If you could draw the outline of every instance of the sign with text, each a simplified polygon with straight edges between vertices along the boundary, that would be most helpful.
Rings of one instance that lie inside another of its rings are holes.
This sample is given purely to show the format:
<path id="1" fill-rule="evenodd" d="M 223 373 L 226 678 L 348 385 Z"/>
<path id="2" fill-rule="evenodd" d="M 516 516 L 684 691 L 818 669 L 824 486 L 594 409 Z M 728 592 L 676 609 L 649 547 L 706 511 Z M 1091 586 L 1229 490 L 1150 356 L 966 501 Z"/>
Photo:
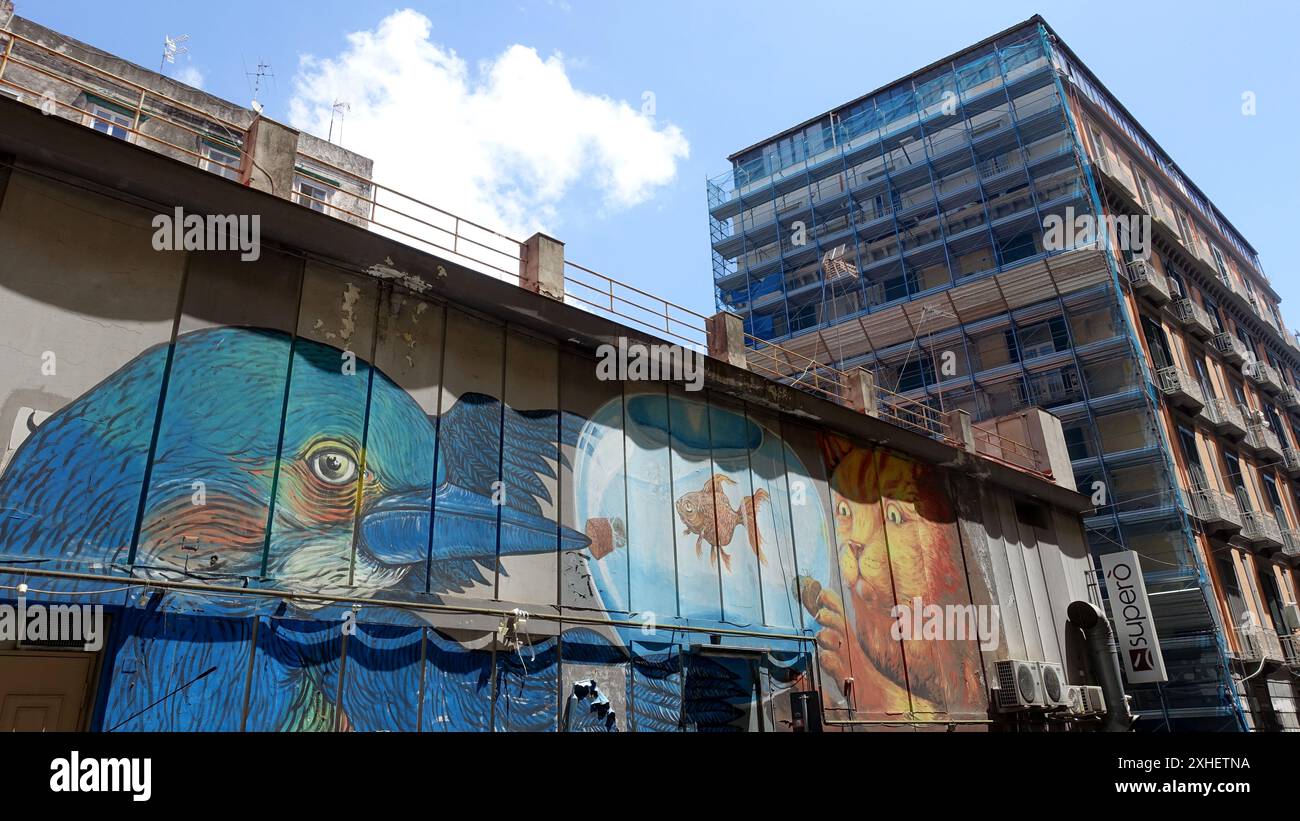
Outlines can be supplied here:
<path id="1" fill-rule="evenodd" d="M 1168 681 L 1137 552 L 1123 551 L 1100 557 L 1103 574 L 1105 578 L 1111 616 L 1126 677 L 1130 683 L 1151 683 Z"/>

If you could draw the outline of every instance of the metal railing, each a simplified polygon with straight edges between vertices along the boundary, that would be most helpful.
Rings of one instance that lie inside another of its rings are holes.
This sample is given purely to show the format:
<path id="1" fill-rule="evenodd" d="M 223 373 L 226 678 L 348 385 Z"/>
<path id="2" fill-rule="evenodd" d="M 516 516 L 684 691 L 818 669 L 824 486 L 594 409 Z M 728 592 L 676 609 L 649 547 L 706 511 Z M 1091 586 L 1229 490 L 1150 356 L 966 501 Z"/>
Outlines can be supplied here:
<path id="1" fill-rule="evenodd" d="M 1247 364 L 1243 370 L 1245 374 L 1259 386 L 1268 392 L 1276 394 L 1281 393 L 1285 390 L 1286 386 L 1276 368 L 1266 362 L 1256 361 Z"/>
<path id="2" fill-rule="evenodd" d="M 1225 358 L 1240 363 L 1246 361 L 1249 355 L 1243 342 L 1231 333 L 1223 332 L 1216 335 L 1213 339 L 1213 345 Z"/>
<path id="3" fill-rule="evenodd" d="M 709 317 L 656 296 L 634 286 L 628 285 L 584 266 L 566 260 L 564 264 L 565 302 L 633 322 L 669 341 L 703 351 L 707 350 Z"/>
<path id="4" fill-rule="evenodd" d="M 1278 435 L 1269 427 L 1267 422 L 1260 419 L 1248 421 L 1248 428 L 1245 442 L 1250 447 L 1261 453 L 1269 455 L 1276 459 L 1282 459 L 1283 449 Z"/>
<path id="5" fill-rule="evenodd" d="M 1300 558 L 1300 530 L 1292 529 L 1284 529 L 1282 532 L 1282 544 L 1281 554 L 1289 558 Z"/>
<path id="6" fill-rule="evenodd" d="M 972 433 L 975 440 L 976 452 L 986 456 L 1039 472 L 1043 470 L 1040 452 L 1027 444 L 1007 437 L 985 426 L 972 425 Z"/>
<path id="7" fill-rule="evenodd" d="M 1186 372 L 1176 366 L 1169 366 L 1159 370 L 1157 375 L 1162 393 L 1178 404 L 1190 404 L 1201 408 L 1205 404 L 1202 390 L 1199 384 Z"/>
<path id="8" fill-rule="evenodd" d="M 877 386 L 877 416 L 901 426 L 924 434 L 954 442 L 953 434 L 941 411 L 925 403 Z"/>
<path id="9" fill-rule="evenodd" d="M 849 374 L 811 358 L 749 334 L 744 333 L 746 363 L 749 370 L 780 382 L 805 390 L 842 405 L 851 405 L 847 398 L 845 389 L 849 382 Z"/>
<path id="10" fill-rule="evenodd" d="M 1213 527 L 1217 525 L 1222 530 L 1224 525 L 1240 529 L 1242 522 L 1240 507 L 1233 496 L 1217 489 L 1202 487 L 1193 487 L 1190 491 L 1193 515 L 1207 525 Z"/>
<path id="11" fill-rule="evenodd" d="M 1242 524 L 1241 537 L 1253 543 L 1264 543 L 1278 546 L 1282 545 L 1282 533 L 1276 517 L 1262 511 L 1247 510 L 1242 512 Z"/>
<path id="12" fill-rule="evenodd" d="M 1183 298 L 1176 303 L 1176 314 L 1182 324 L 1198 335 L 1208 335 L 1214 333 L 1212 322 L 1208 312 L 1193 300 L 1189 298 Z"/>
<path id="13" fill-rule="evenodd" d="M 77 118 L 91 127 L 101 123 L 106 131 L 124 133 L 128 141 L 165 147 L 209 166 L 240 173 L 251 156 L 241 145 L 247 133 L 245 127 L 99 68 L 10 31 L 4 31 L 5 46 L 0 61 L 0 81 L 12 89 L 41 102 L 35 106 L 47 114 L 56 114 L 64 110 L 77 113 Z M 133 112 L 133 120 L 130 126 L 63 101 L 51 94 L 22 84 L 13 75 L 14 66 L 72 87 Z M 163 122 L 195 137 L 194 147 L 181 146 L 140 128 L 145 121 Z M 221 162 L 195 150 L 202 140 L 220 136 L 225 151 L 241 155 L 241 165 L 235 166 Z M 66 73 L 57 73 L 38 63 L 30 52 L 51 57 L 55 63 L 66 64 L 87 75 L 89 79 L 81 80 Z M 217 134 L 200 131 L 194 125 L 211 125 L 229 133 Z M 180 122 L 180 115 L 189 115 L 191 122 Z M 226 144 L 227 140 L 236 140 L 238 144 Z"/>
<path id="14" fill-rule="evenodd" d="M 1280 638 L 1274 630 L 1260 626 L 1247 624 L 1247 625 L 1226 626 L 1226 631 L 1234 637 L 1236 649 L 1233 655 L 1240 660 L 1257 662 L 1265 659 L 1282 661 L 1285 656 Z"/>
<path id="15" fill-rule="evenodd" d="M 1168 278 L 1158 272 L 1150 261 L 1143 259 L 1135 259 L 1127 264 L 1126 269 L 1129 281 L 1135 289 L 1160 302 L 1167 302 L 1172 297 Z"/>
<path id="16" fill-rule="evenodd" d="M 1209 400 L 1205 407 L 1206 415 L 1217 430 L 1243 437 L 1248 431 L 1246 420 L 1240 408 L 1234 401 L 1220 397 L 1214 397 Z"/>
<path id="17" fill-rule="evenodd" d="M 426 250 L 478 271 L 515 284 L 519 282 L 523 243 L 519 240 L 415 197 L 379 183 L 370 178 L 319 158 L 298 152 L 295 156 L 309 165 L 348 178 L 355 188 L 349 188 L 323 180 L 317 175 L 310 176 L 310 185 L 330 190 L 331 199 L 336 196 L 366 206 L 364 210 L 355 210 L 330 200 L 323 200 L 300 191 L 293 191 L 294 200 L 307 207 L 322 206 L 315 209 L 340 219 L 357 218 L 372 230 Z"/>

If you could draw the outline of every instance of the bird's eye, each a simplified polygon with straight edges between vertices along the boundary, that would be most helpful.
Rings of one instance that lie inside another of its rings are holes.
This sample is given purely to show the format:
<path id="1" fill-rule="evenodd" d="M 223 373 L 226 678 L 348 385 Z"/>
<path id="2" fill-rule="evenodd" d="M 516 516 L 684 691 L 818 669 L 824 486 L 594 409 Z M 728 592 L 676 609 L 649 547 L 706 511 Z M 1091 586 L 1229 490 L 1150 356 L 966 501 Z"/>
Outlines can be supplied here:
<path id="1" fill-rule="evenodd" d="M 328 448 L 319 451 L 311 456 L 310 465 L 315 476 L 325 483 L 332 485 L 343 485 L 353 480 L 357 472 L 357 463 L 352 455 L 339 448 Z"/>
<path id="2" fill-rule="evenodd" d="M 686 512 L 693 512 L 695 508 L 694 503 L 688 501 L 684 503 L 684 508 Z"/>

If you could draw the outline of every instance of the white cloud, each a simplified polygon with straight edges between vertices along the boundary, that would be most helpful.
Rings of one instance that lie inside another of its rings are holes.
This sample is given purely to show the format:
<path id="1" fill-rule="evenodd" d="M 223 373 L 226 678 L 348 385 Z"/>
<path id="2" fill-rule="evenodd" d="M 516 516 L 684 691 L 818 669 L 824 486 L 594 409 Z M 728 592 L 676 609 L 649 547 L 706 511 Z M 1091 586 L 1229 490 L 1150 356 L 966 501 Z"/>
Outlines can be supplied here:
<path id="1" fill-rule="evenodd" d="M 511 45 L 496 57 L 472 67 L 452 50 L 431 40 L 432 21 L 413 10 L 402 10 L 385 17 L 374 30 L 352 33 L 344 52 L 329 58 L 302 56 L 290 105 L 291 123 L 320 136 L 329 131 L 333 103 L 339 99 L 351 104 L 344 121 L 344 146 L 374 159 L 376 180 L 465 217 L 519 236 L 555 227 L 565 200 L 590 187 L 609 211 L 638 205 L 675 178 L 678 162 L 689 155 L 689 144 L 678 127 L 655 121 L 627 103 L 575 89 L 560 55 L 543 58 L 526 45 Z"/>
<path id="2" fill-rule="evenodd" d="M 202 89 L 205 79 L 204 74 L 197 68 L 191 65 L 187 65 L 177 71 L 174 76 L 174 79 L 183 84 L 191 86 L 198 89 Z"/>

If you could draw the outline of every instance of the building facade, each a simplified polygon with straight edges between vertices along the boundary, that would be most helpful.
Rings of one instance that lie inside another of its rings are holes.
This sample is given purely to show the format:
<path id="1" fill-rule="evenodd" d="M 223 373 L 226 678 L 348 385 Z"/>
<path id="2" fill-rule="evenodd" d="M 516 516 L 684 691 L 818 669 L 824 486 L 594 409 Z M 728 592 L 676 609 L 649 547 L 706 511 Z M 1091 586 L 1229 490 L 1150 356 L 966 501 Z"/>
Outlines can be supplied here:
<path id="1" fill-rule="evenodd" d="M 284 197 L 326 214 L 364 225 L 371 219 L 377 199 L 371 181 L 373 161 L 327 141 L 264 117 L 260 110 L 236 105 L 62 34 L 15 14 L 13 0 L 0 1 L 0 96 L 37 106 L 48 114 L 81 123 L 97 131 L 165 155 L 226 178 Z"/>
<path id="2" fill-rule="evenodd" d="M 1300 344 L 1282 323 L 1275 294 L 1251 246 L 1049 27 L 1038 16 L 865 96 L 731 156 L 732 169 L 707 184 L 717 308 L 742 316 L 751 349 L 773 342 L 841 369 L 865 368 L 878 384 L 943 411 L 962 408 L 978 420 L 1037 405 L 1061 418 L 1079 490 L 1094 496 L 1086 524 L 1094 557 L 1127 548 L 1140 554 L 1169 680 L 1130 686 L 1142 729 L 1296 729 L 1296 581 L 1291 563 L 1300 553 L 1300 498 L 1293 480 L 1300 472 Z"/>
<path id="3" fill-rule="evenodd" d="M 112 58 L 78 43 L 79 61 L 39 74 L 58 35 L 16 18 L 2 80 L 20 90 L 0 103 L 0 424 L 7 436 L 0 466 L 0 726 L 4 729 L 180 730 L 663 731 L 936 729 L 1082 731 L 1126 726 L 1127 702 L 1080 628 L 1078 609 L 1097 614 L 1080 511 L 1060 421 L 1034 409 L 990 421 L 979 444 L 961 413 L 945 418 L 941 439 L 755 373 L 727 316 L 712 329 L 699 383 L 603 378 L 601 346 L 660 345 L 664 341 L 565 302 L 562 247 L 539 234 L 517 249 L 513 284 L 387 236 L 365 215 L 272 182 L 320 144 L 301 134 L 283 151 L 255 115 L 239 138 L 240 176 L 228 175 L 181 134 L 208 102 L 190 88 L 155 90 L 136 74 L 129 88 L 147 101 L 114 127 L 107 83 L 125 82 Z M 156 220 L 175 213 L 260 218 L 257 254 L 203 247 L 159 249 Z M 101 606 L 98 639 L 36 630 L 32 613 L 79 613 Z M 921 626 L 927 606 L 972 618 L 970 633 L 932 635 Z M 54 116 L 27 71 L 47 77 L 66 116 Z M 898 604 L 916 608 L 916 632 L 891 633 Z M 1031 685 L 1000 679 L 1009 660 L 1023 660 Z M 1052 670 L 1063 687 L 1040 686 Z"/>

